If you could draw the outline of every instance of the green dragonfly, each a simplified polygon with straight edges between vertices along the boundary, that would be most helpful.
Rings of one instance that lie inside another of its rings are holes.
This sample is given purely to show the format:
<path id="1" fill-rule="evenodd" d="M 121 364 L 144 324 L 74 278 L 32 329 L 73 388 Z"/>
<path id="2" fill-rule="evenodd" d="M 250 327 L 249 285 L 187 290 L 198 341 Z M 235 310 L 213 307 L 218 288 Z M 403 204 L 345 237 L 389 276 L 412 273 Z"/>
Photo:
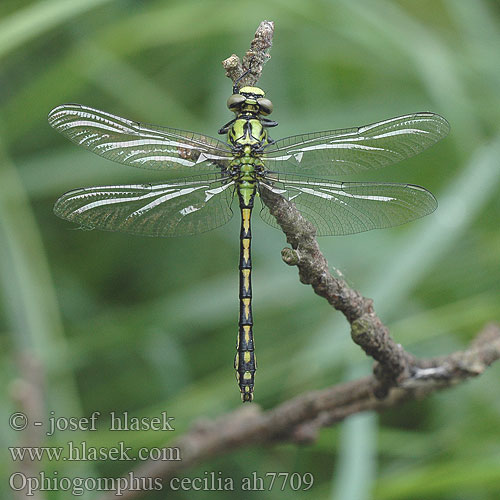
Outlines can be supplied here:
<path id="1" fill-rule="evenodd" d="M 166 237 L 195 234 L 214 229 L 228 222 L 233 214 L 231 204 L 237 196 L 241 215 L 239 275 L 239 326 L 235 367 L 242 400 L 252 402 L 256 367 L 253 333 L 251 271 L 251 216 L 255 198 L 267 190 L 280 195 L 293 202 L 303 215 L 315 225 L 318 235 L 344 235 L 399 225 L 434 212 L 438 204 L 430 191 L 416 185 L 372 182 L 339 182 L 331 178 L 382 167 L 416 155 L 445 136 L 449 130 L 448 122 L 437 114 L 422 112 L 389 119 L 366 126 L 297 135 L 274 141 L 269 137 L 267 129 L 278 124 L 268 118 L 274 107 L 261 88 L 235 85 L 226 105 L 235 117 L 218 131 L 227 136 L 227 142 L 192 132 L 139 123 L 78 104 L 66 104 L 53 108 L 48 117 L 50 125 L 74 142 L 106 158 L 126 165 L 155 170 L 171 170 L 183 175 L 181 179 L 147 184 L 115 185 L 75 189 L 57 199 L 54 209 L 56 215 L 79 224 L 81 228 L 120 231 L 142 235 Z M 270 226 L 279 227 L 264 204 L 259 214 Z"/>

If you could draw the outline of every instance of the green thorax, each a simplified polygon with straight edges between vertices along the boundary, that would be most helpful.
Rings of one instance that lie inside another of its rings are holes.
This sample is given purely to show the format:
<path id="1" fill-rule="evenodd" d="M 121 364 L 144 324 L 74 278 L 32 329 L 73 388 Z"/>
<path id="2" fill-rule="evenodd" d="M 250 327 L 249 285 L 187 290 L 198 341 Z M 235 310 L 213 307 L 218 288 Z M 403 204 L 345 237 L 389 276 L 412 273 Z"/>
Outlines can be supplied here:
<path id="1" fill-rule="evenodd" d="M 230 145 L 238 147 L 248 145 L 256 147 L 263 147 L 268 143 L 267 132 L 262 125 L 257 115 L 246 113 L 238 116 L 232 125 L 228 132 L 228 141 Z"/>

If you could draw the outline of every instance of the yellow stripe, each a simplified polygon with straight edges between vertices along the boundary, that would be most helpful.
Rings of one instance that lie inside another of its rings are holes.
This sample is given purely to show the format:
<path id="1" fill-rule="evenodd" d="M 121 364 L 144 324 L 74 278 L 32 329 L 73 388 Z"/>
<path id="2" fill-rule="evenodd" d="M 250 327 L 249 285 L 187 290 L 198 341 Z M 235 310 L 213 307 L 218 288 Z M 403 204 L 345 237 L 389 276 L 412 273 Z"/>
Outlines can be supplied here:
<path id="1" fill-rule="evenodd" d="M 250 310 L 249 311 L 250 303 L 250 299 L 248 298 L 244 298 L 246 299 L 242 299 L 242 301 L 244 305 L 244 313 L 245 319 L 247 319 L 249 318 Z"/>
<path id="2" fill-rule="evenodd" d="M 243 328 L 244 333 L 245 337 L 245 341 L 248 345 L 248 343 L 250 339 L 250 325 L 244 325 Z"/>
<path id="3" fill-rule="evenodd" d="M 246 363 L 250 362 L 251 356 L 250 357 L 250 353 L 251 352 L 247 351 L 245 352 L 244 353 L 244 362 Z"/>
<path id="4" fill-rule="evenodd" d="M 248 262 L 250 256 L 249 249 L 250 243 L 250 239 L 246 238 L 242 240 L 243 252 L 243 256 L 245 263 Z"/>
<path id="5" fill-rule="evenodd" d="M 243 377 L 244 380 L 251 380 L 252 376 L 250 372 L 249 371 L 245 371 L 247 372 L 244 372 Z"/>
<path id="6" fill-rule="evenodd" d="M 243 208 L 242 211 L 243 227 L 246 233 L 247 231 L 248 233 L 250 226 L 250 216 L 251 210 L 247 208 Z"/>
<path id="7" fill-rule="evenodd" d="M 250 273 L 250 269 L 243 269 L 242 272 L 244 278 L 244 282 L 243 284 L 245 292 L 246 292 L 249 290 L 250 284 L 249 279 Z"/>

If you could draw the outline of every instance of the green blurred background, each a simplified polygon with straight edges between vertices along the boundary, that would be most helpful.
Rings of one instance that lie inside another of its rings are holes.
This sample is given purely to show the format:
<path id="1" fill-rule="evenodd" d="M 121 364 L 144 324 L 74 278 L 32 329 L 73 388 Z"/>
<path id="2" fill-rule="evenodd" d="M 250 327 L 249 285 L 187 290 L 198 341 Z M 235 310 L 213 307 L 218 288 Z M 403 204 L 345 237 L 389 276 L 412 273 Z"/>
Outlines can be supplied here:
<path id="1" fill-rule="evenodd" d="M 417 356 L 434 356 L 465 348 L 486 322 L 500 318 L 500 3 L 494 0 L 344 1 L 255 0 L 249 3 L 222 1 L 2 0 L 0 6 L 0 280 L 3 302 L 0 311 L 1 440 L 2 450 L 0 497 L 12 498 L 6 478 L 19 468 L 5 451 L 6 447 L 26 443 L 26 437 L 7 428 L 8 415 L 21 408 L 64 416 L 127 411 L 136 416 L 155 416 L 164 410 L 176 418 L 176 432 L 110 433 L 104 425 L 96 433 L 60 433 L 40 443 L 53 446 L 84 439 L 92 446 L 111 446 L 124 439 L 129 446 L 163 446 L 200 418 L 212 418 L 241 406 L 232 366 L 237 328 L 238 217 L 222 228 L 199 236 L 170 239 L 141 238 L 123 234 L 78 231 L 52 214 L 52 204 L 68 189 L 99 184 L 155 181 L 166 177 L 111 163 L 71 144 L 46 124 L 49 109 L 64 102 L 77 102 L 134 119 L 213 135 L 230 118 L 225 102 L 232 88 L 219 63 L 233 52 L 243 55 L 260 20 L 276 21 L 274 45 L 260 84 L 274 103 L 274 118 L 280 122 L 272 137 L 360 125 L 415 111 L 434 111 L 446 117 L 453 127 L 449 138 L 415 158 L 361 178 L 422 184 L 434 193 L 441 204 L 435 214 L 403 227 L 340 238 L 320 238 L 323 254 L 351 285 L 375 300 L 376 308 L 396 340 Z M 401 499 L 497 500 L 500 496 L 500 362 L 476 380 L 378 415 L 361 414 L 323 432 L 311 446 L 255 446 L 212 460 L 186 474 L 203 478 L 205 471 L 217 471 L 236 480 L 252 472 L 313 472 L 316 482 L 309 492 L 280 491 L 276 485 L 266 498 Z M 254 311 L 257 352 L 256 402 L 268 409 L 307 390 L 323 388 L 370 372 L 371 362 L 350 339 L 347 321 L 298 281 L 296 269 L 285 266 L 279 256 L 285 237 L 254 217 Z M 113 462 L 79 464 L 49 461 L 33 467 L 62 476 L 111 476 L 128 472 L 130 463 Z M 68 493 L 44 492 L 41 499 L 67 499 Z M 199 491 L 196 498 L 218 498 L 223 493 Z M 192 498 L 193 492 L 169 494 L 169 498 Z M 263 493 L 238 493 L 238 498 L 257 497 Z M 143 498 L 166 498 L 152 493 Z"/>

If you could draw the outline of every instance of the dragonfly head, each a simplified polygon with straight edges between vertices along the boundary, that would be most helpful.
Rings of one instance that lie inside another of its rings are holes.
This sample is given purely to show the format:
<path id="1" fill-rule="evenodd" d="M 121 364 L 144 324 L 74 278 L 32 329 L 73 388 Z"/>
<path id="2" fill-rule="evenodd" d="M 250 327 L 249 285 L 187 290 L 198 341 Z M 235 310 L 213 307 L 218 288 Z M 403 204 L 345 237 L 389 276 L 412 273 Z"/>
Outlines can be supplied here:
<path id="1" fill-rule="evenodd" d="M 265 97 L 265 93 L 261 88 L 246 86 L 241 88 L 238 92 L 230 96 L 227 102 L 227 107 L 232 111 L 236 113 L 247 112 L 255 113 L 265 115 L 271 114 L 273 110 L 273 106 L 271 101 Z"/>

